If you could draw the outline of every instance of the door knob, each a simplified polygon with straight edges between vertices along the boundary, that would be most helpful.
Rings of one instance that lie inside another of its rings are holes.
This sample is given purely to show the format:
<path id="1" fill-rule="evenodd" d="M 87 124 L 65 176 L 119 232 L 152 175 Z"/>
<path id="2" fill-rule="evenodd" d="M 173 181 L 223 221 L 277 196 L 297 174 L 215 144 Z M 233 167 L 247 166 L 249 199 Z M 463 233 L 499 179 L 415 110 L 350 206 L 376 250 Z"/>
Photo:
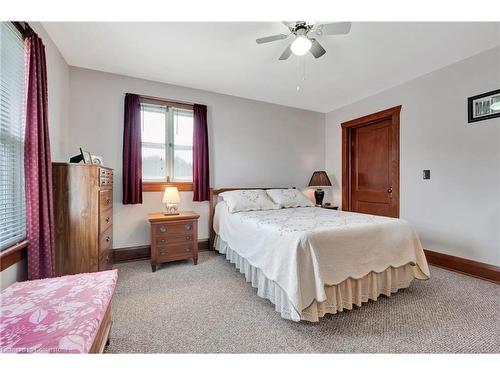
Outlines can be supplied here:
<path id="1" fill-rule="evenodd" d="M 393 191 L 392 187 L 390 187 L 387 189 L 388 195 L 389 193 L 389 198 L 392 199 L 393 195 L 392 196 Z"/>

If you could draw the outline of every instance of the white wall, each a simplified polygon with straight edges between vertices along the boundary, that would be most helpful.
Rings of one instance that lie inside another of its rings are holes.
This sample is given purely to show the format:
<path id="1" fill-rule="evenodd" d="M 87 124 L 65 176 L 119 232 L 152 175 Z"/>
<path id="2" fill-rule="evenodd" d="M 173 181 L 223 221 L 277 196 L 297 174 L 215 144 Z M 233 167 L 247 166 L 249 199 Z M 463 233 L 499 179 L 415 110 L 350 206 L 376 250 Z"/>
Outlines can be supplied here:
<path id="1" fill-rule="evenodd" d="M 306 186 L 313 171 L 324 167 L 325 154 L 324 149 L 324 114 L 161 83 L 78 68 L 70 67 L 70 115 L 67 154 L 63 157 L 65 161 L 81 147 L 104 157 L 105 164 L 115 169 L 114 202 L 114 248 L 149 244 L 149 224 L 146 219 L 147 213 L 161 210 L 162 193 L 143 193 L 143 205 L 122 205 L 122 154 L 124 94 L 128 92 L 208 105 L 209 144 L 211 175 L 211 187 L 236 187 L 263 186 L 280 187 L 294 186 L 301 187 Z M 194 210 L 200 213 L 199 239 L 208 239 L 208 202 L 192 202 L 192 192 L 181 193 L 180 210 Z"/>
<path id="2" fill-rule="evenodd" d="M 43 41 L 45 46 L 47 65 L 49 121 L 49 131 L 51 142 L 51 152 L 53 160 L 57 160 L 61 158 L 64 153 L 64 143 L 67 138 L 66 132 L 69 116 L 69 105 L 68 101 L 69 93 L 69 68 L 64 59 L 40 23 L 37 22 L 29 23 L 33 29 Z M 14 282 L 26 279 L 26 261 L 15 264 L 0 273 L 0 288 L 3 289 Z"/>
<path id="3" fill-rule="evenodd" d="M 467 124 L 467 98 L 479 94 L 500 88 L 500 48 L 495 48 L 327 114 L 326 121 L 326 169 L 339 180 L 334 192 L 336 203 L 341 203 L 341 132 L 340 123 L 397 105 L 402 105 L 400 136 L 400 167 L 401 217 L 409 220 L 417 230 L 423 243 L 424 248 L 500 266 L 500 118 Z M 422 180 L 422 169 L 431 169 L 431 180 Z"/>

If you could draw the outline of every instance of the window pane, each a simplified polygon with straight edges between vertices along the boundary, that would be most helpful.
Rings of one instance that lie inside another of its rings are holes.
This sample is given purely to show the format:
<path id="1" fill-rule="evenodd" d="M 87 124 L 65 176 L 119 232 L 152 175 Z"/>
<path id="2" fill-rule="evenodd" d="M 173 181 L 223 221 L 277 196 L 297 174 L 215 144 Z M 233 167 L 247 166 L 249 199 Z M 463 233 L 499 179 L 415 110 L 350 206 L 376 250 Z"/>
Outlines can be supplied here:
<path id="1" fill-rule="evenodd" d="M 174 148 L 174 180 L 188 181 L 192 181 L 193 161 L 193 154 L 192 149 L 178 149 Z"/>
<path id="2" fill-rule="evenodd" d="M 149 105 L 141 105 L 142 129 L 142 142 L 165 143 L 165 107 Z"/>
<path id="3" fill-rule="evenodd" d="M 165 132 L 166 126 L 166 107 L 146 104 L 141 105 L 141 126 L 142 156 L 142 176 L 144 180 L 165 180 L 167 175 L 166 166 Z"/>
<path id="4" fill-rule="evenodd" d="M 24 46 L 22 38 L 18 31 L 14 28 L 10 22 L 1 22 L 0 27 L 0 249 L 3 250 L 26 238 L 26 218 L 24 188 L 24 72 Z"/>
<path id="5" fill-rule="evenodd" d="M 165 144 L 143 144 L 142 149 L 142 175 L 144 180 L 166 180 L 166 172 L 165 149 Z"/>
<path id="6" fill-rule="evenodd" d="M 193 141 L 193 115 L 192 111 L 182 110 L 175 109 L 174 114 L 174 144 L 177 145 L 188 146 L 192 147 Z"/>
<path id="7" fill-rule="evenodd" d="M 193 112 L 188 110 L 178 109 L 174 109 L 173 133 L 174 135 L 174 147 L 173 180 L 192 181 L 192 169 L 193 157 L 192 153 L 193 139 Z"/>

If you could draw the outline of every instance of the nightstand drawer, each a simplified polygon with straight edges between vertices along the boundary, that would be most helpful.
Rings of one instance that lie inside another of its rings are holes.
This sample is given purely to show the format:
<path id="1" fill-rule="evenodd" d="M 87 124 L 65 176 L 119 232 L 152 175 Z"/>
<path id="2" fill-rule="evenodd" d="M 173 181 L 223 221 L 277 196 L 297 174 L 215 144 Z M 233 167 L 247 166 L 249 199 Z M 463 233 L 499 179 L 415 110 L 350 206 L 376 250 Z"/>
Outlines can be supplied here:
<path id="1" fill-rule="evenodd" d="M 164 246 L 157 246 L 158 261 L 161 262 L 165 260 L 169 260 L 173 258 L 180 258 L 178 259 L 188 258 L 192 257 L 194 251 L 194 247 L 192 241 L 187 243 L 182 243 Z"/>
<path id="2" fill-rule="evenodd" d="M 179 235 L 175 234 L 171 234 L 167 236 L 157 237 L 156 242 L 156 243 L 158 247 L 162 246 L 166 246 L 172 244 L 186 242 L 192 242 L 194 238 L 195 237 L 191 234 L 185 234 Z"/>
<path id="3" fill-rule="evenodd" d="M 161 223 L 153 225 L 154 234 L 158 237 L 176 237 L 180 235 L 188 235 L 194 233 L 195 223 L 192 221 L 184 221 L 186 222 L 166 223 Z"/>

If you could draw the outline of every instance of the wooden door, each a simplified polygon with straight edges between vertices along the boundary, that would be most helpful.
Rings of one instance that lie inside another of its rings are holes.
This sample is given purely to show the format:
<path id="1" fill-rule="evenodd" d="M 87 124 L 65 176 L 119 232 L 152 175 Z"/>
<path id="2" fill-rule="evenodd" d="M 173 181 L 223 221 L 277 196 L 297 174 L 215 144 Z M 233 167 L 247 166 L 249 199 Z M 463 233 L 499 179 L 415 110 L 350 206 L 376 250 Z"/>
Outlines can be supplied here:
<path id="1" fill-rule="evenodd" d="M 400 106 L 347 122 L 342 124 L 343 140 L 343 210 L 392 217 L 399 217 L 399 120 Z"/>

